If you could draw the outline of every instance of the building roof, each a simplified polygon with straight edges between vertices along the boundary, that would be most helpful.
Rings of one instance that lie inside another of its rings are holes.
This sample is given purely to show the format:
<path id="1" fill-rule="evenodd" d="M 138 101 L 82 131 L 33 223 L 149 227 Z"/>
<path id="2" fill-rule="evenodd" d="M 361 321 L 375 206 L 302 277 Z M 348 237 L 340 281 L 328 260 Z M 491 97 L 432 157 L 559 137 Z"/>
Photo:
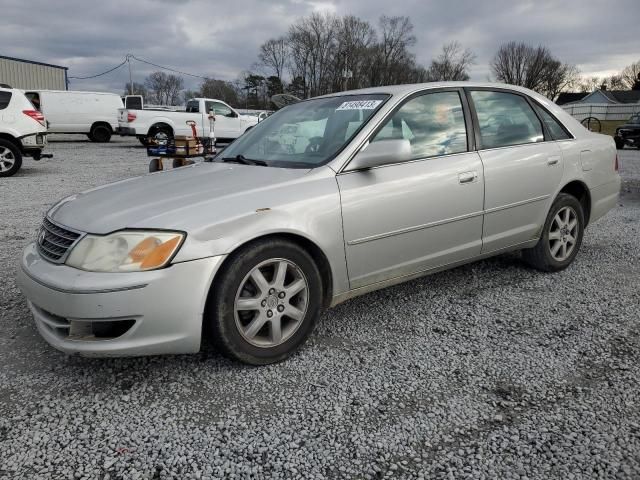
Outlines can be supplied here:
<path id="1" fill-rule="evenodd" d="M 619 103 L 629 104 L 630 103 L 640 103 L 640 90 L 611 90 L 613 91 L 605 90 L 600 91 L 613 101 Z"/>
<path id="2" fill-rule="evenodd" d="M 39 65 L 61 69 L 68 70 L 68 67 L 61 66 L 35 61 L 23 59 L 12 57 L 0 55 L 0 59 L 4 59 L 31 64 Z"/>
<path id="3" fill-rule="evenodd" d="M 584 92 L 561 92 L 555 102 L 558 105 L 563 105 L 569 103 L 576 102 L 584 98 L 588 94 Z"/>
<path id="4" fill-rule="evenodd" d="M 633 104 L 640 103 L 640 90 L 607 90 L 597 89 L 590 93 L 564 92 L 560 93 L 555 104 L 562 105 L 573 103 L 601 103 L 624 104 Z"/>

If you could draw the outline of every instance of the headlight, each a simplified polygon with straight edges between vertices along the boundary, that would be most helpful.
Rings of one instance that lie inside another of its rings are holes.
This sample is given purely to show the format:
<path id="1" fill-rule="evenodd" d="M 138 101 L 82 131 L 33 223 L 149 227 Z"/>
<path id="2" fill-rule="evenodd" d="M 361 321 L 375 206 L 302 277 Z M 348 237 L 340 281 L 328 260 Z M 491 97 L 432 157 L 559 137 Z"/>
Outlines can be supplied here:
<path id="1" fill-rule="evenodd" d="M 153 270 L 164 267 L 170 261 L 181 245 L 185 235 L 179 232 L 145 231 L 121 231 L 105 236 L 87 235 L 74 247 L 65 263 L 70 266 L 87 271 L 98 272 L 124 272 Z"/>

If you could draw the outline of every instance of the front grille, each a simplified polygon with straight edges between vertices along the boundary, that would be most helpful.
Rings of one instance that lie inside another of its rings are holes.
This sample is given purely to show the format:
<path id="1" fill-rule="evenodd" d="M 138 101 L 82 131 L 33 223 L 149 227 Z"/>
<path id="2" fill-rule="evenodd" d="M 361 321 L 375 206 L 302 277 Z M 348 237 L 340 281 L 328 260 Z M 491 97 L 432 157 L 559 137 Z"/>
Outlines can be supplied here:
<path id="1" fill-rule="evenodd" d="M 45 217 L 39 233 L 37 243 L 39 252 L 44 258 L 53 262 L 59 263 L 65 260 L 67 254 L 70 248 L 79 238 L 81 234 L 55 224 Z"/>

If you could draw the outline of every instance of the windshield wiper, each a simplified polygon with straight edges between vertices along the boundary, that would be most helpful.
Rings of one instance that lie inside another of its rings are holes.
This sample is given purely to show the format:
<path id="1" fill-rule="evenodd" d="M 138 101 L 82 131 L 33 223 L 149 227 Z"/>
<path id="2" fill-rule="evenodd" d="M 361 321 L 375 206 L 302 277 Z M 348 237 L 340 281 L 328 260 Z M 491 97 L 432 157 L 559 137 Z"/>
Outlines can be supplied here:
<path id="1" fill-rule="evenodd" d="M 222 160 L 223 162 L 236 163 L 247 165 L 260 166 L 267 166 L 267 162 L 260 160 L 249 159 L 240 154 L 234 157 L 223 157 Z"/>

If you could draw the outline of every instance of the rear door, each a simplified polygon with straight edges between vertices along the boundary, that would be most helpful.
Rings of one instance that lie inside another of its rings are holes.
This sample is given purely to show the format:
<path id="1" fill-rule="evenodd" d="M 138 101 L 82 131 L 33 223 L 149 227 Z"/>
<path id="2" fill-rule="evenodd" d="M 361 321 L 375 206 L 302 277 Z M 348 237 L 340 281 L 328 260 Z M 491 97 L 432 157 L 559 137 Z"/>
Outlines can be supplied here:
<path id="1" fill-rule="evenodd" d="M 404 163 L 386 165 L 367 170 L 343 172 L 337 176 L 341 195 L 346 255 L 351 288 L 357 288 L 383 281 L 408 275 L 467 259 L 481 254 L 482 210 L 484 191 L 482 162 L 474 150 L 463 91 L 456 89 L 438 90 L 429 90 L 408 99 L 399 107 L 370 141 L 394 138 L 407 139 L 411 143 L 413 159 Z"/>
<path id="2" fill-rule="evenodd" d="M 562 153 L 557 144 L 545 135 L 543 124 L 527 97 L 516 92 L 496 89 L 472 89 L 468 90 L 470 104 L 475 113 L 476 139 L 480 156 L 484 167 L 485 187 L 483 238 L 483 254 L 523 243 L 537 238 L 543 225 L 554 194 L 562 178 L 563 172 Z"/>

